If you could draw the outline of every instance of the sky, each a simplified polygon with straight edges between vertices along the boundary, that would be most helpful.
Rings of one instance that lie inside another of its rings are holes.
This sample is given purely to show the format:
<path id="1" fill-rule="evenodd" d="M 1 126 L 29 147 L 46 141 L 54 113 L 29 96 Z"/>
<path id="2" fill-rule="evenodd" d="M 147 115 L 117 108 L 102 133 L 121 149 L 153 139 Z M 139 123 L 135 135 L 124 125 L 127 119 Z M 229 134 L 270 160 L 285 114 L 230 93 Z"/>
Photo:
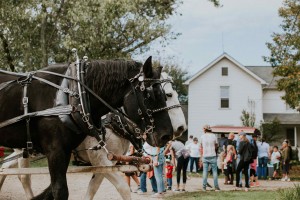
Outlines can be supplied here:
<path id="1" fill-rule="evenodd" d="M 283 0 L 220 0 L 223 6 L 219 8 L 214 7 L 213 4 L 206 0 L 183 0 L 183 4 L 179 7 L 178 12 L 182 14 L 181 16 L 177 15 L 170 18 L 171 30 L 182 34 L 177 39 L 170 41 L 168 45 L 164 48 L 154 43 L 151 47 L 150 51 L 142 55 L 143 60 L 151 54 L 155 60 L 167 60 L 171 58 L 172 62 L 178 63 L 183 68 L 189 72 L 189 75 L 193 75 L 214 60 L 224 52 L 228 53 L 232 57 L 245 66 L 265 66 L 270 65 L 263 61 L 263 56 L 267 56 L 271 53 L 266 46 L 266 42 L 272 42 L 271 34 L 281 32 L 280 24 L 282 23 L 282 19 L 278 15 L 278 10 L 282 5 Z"/>

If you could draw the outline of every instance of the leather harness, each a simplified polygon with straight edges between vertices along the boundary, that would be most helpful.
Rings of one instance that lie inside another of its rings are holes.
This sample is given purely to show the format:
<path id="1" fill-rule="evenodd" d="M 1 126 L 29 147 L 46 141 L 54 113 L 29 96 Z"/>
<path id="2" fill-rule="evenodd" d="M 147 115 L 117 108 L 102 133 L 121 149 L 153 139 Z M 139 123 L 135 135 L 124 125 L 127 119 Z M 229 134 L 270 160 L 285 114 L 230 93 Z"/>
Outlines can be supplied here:
<path id="1" fill-rule="evenodd" d="M 19 79 L 6 82 L 0 84 L 0 90 L 2 90 L 11 84 L 17 82 L 23 85 L 23 98 L 24 114 L 5 121 L 0 123 L 0 128 L 10 125 L 22 120 L 26 119 L 27 135 L 27 150 L 31 151 L 33 148 L 30 135 L 29 126 L 30 118 L 37 116 L 58 116 L 63 123 L 72 130 L 79 134 L 83 132 L 98 139 L 99 145 L 90 149 L 97 150 L 103 148 L 107 151 L 105 147 L 104 134 L 94 124 L 90 116 L 90 109 L 88 92 L 110 109 L 111 113 L 107 116 L 112 119 L 107 126 L 112 129 L 121 136 L 132 141 L 133 133 L 136 138 L 142 140 L 142 134 L 152 134 L 154 127 L 154 119 L 152 114 L 160 111 L 167 110 L 182 106 L 179 104 L 152 110 L 148 109 L 143 109 L 147 112 L 142 112 L 141 106 L 138 104 L 138 112 L 140 116 L 145 124 L 145 130 L 143 131 L 121 111 L 111 107 L 111 106 L 95 93 L 89 87 L 85 85 L 84 75 L 85 71 L 89 64 L 86 60 L 81 62 L 79 62 L 77 54 L 77 60 L 75 64 L 71 64 L 64 75 L 49 71 L 39 70 L 35 72 L 25 73 L 17 73 L 0 70 L 0 73 L 12 75 L 20 77 Z M 56 106 L 45 110 L 33 112 L 28 112 L 28 106 L 27 87 L 33 79 L 38 80 L 58 89 L 56 97 Z M 136 90 L 144 91 L 145 87 L 144 82 L 162 83 L 171 81 L 168 79 L 163 80 L 159 79 L 143 79 L 142 71 L 133 78 L 129 80 L 132 86 L 132 90 L 129 92 L 133 92 L 137 99 Z M 40 77 L 35 76 L 36 72 L 49 74 L 61 77 L 63 78 L 61 85 L 58 85 Z M 139 80 L 138 84 L 134 86 L 133 83 L 137 79 Z M 146 121 L 146 117 L 148 119 L 149 125 Z M 128 93 L 124 98 L 130 94 Z"/>

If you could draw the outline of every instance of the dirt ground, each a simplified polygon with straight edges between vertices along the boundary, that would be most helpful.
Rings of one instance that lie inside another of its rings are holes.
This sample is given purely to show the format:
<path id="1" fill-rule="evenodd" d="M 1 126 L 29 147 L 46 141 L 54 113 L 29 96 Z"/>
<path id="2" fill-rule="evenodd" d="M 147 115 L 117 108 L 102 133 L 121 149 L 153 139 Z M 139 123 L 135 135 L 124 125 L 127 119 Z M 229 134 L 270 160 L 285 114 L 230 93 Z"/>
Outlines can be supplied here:
<path id="1" fill-rule="evenodd" d="M 84 174 L 68 174 L 68 183 L 70 196 L 69 197 L 70 200 L 80 200 L 84 197 L 91 175 L 89 172 Z M 0 193 L 0 200 L 26 200 L 25 194 L 21 184 L 16 176 L 9 176 L 6 180 Z M 116 190 L 112 184 L 106 180 L 104 180 L 97 193 L 94 199 L 101 200 L 118 200 L 122 199 L 120 195 Z M 33 191 L 35 195 L 39 193 L 49 185 L 49 175 L 32 175 L 32 185 Z M 261 181 L 261 187 L 253 188 L 256 190 L 275 190 L 281 188 L 293 187 L 295 182 L 268 181 L 267 181 Z M 187 185 L 186 188 L 187 192 L 196 191 L 200 191 L 202 183 L 202 179 L 199 175 L 199 177 L 193 177 L 187 181 Z M 132 193 L 132 200 L 142 200 L 151 199 L 151 192 L 146 193 L 148 194 L 143 195 L 139 195 L 135 193 Z M 221 190 L 232 190 L 234 187 L 231 185 L 223 185 L 224 180 L 219 178 L 219 182 Z M 172 195 L 178 192 L 168 191 L 166 195 Z M 147 184 L 148 191 L 151 191 L 151 186 L 149 181 Z M 137 185 L 133 184 L 132 189 L 136 189 Z M 211 183 L 214 181 L 210 178 L 209 181 Z M 175 178 L 173 178 L 173 183 L 175 182 Z"/>

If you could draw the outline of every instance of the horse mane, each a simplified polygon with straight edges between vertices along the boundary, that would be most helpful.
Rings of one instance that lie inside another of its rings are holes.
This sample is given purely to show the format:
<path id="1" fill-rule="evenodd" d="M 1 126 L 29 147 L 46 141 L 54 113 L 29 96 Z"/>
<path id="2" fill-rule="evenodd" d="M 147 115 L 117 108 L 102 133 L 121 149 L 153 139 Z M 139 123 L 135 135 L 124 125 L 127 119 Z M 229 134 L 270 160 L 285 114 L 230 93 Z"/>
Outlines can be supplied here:
<path id="1" fill-rule="evenodd" d="M 106 96 L 106 95 L 111 94 L 111 90 L 118 88 L 122 89 L 125 84 L 128 83 L 128 79 L 133 77 L 134 75 L 138 73 L 142 65 L 141 63 L 129 60 L 95 60 L 90 62 L 87 68 L 86 77 L 86 81 L 87 85 L 91 87 L 95 91 L 99 91 Z"/>

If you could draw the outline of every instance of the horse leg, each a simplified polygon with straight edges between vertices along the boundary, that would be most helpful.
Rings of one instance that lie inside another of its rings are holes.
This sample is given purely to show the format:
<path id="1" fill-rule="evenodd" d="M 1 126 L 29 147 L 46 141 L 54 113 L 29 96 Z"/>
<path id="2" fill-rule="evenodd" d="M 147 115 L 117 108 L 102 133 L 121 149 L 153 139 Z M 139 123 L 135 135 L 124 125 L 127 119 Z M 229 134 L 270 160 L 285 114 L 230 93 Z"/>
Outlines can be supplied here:
<path id="1" fill-rule="evenodd" d="M 3 168 L 16 168 L 18 163 L 16 159 L 14 160 L 13 160 L 3 163 L 4 164 L 0 167 Z M 2 175 L 1 177 L 0 175 L 0 189 L 1 191 L 4 182 L 7 176 L 6 175 Z M 13 152 L 13 153 L 6 157 L 4 160 L 14 156 L 17 155 L 17 152 Z"/>
<path id="2" fill-rule="evenodd" d="M 86 200 L 92 200 L 94 197 L 96 193 L 104 178 L 103 174 L 99 174 L 101 173 L 97 174 L 93 174 L 93 175 L 89 183 L 87 191 L 84 198 Z"/>
<path id="3" fill-rule="evenodd" d="M 29 175 L 19 175 L 18 177 L 21 182 L 23 186 L 23 188 L 25 192 L 27 199 L 31 199 L 34 196 L 33 193 L 31 186 L 31 176 Z M 26 158 L 22 158 L 18 159 L 18 167 L 21 168 L 29 168 L 30 164 L 30 159 L 28 158 L 24 159 Z"/>
<path id="4" fill-rule="evenodd" d="M 131 200 L 131 194 L 129 185 L 128 185 L 120 174 L 116 173 L 105 173 L 107 174 L 103 174 L 105 178 L 107 178 L 115 187 L 120 194 L 123 200 Z"/>
<path id="5" fill-rule="evenodd" d="M 71 153 L 64 152 L 64 150 L 59 148 L 57 149 L 53 149 L 46 154 L 48 160 L 48 164 L 51 180 L 51 185 L 47 188 L 40 194 L 32 199 L 33 200 L 54 200 L 52 199 L 61 200 L 67 200 L 69 195 L 67 184 L 67 180 L 66 175 L 67 170 L 70 159 Z"/>

